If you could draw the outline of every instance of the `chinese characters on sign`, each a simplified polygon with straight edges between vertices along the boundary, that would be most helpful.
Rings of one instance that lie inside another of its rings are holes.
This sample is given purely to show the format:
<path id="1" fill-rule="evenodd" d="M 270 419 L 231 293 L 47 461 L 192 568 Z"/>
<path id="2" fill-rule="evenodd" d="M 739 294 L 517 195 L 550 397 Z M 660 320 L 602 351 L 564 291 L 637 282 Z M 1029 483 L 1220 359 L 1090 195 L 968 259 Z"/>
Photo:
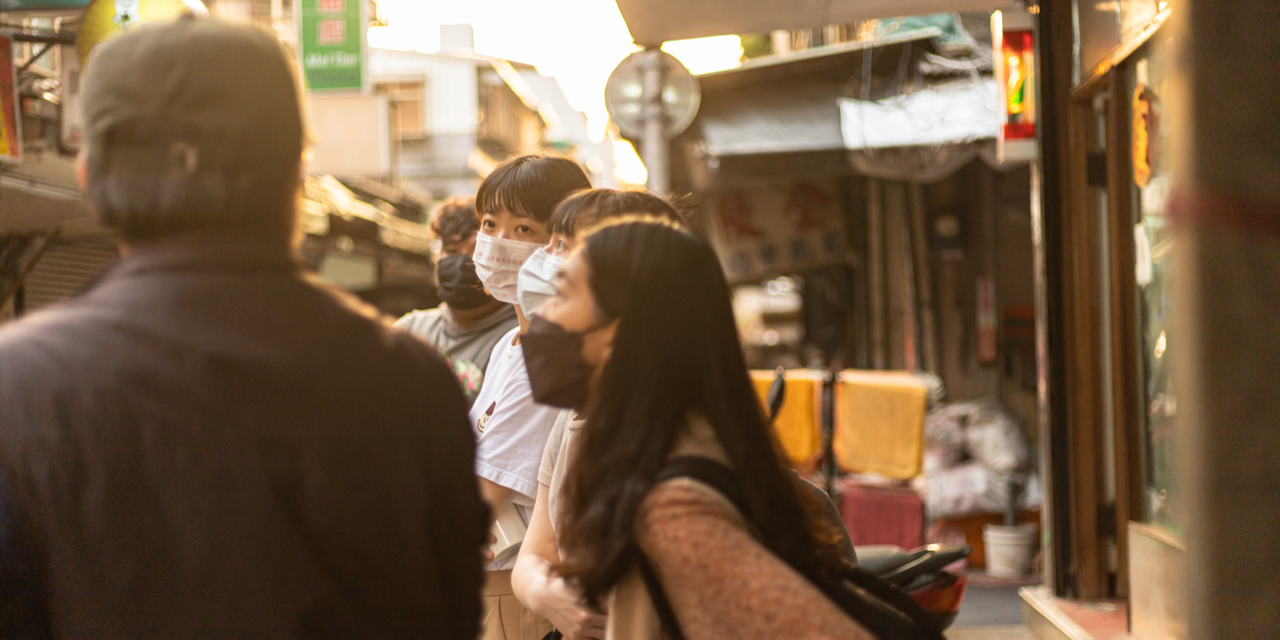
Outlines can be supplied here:
<path id="1" fill-rule="evenodd" d="M 299 50 L 307 91 L 364 91 L 367 77 L 365 66 L 363 1 L 356 0 L 301 0 L 299 16 Z"/>
<path id="2" fill-rule="evenodd" d="M 724 194 L 710 202 L 714 231 L 714 244 L 730 282 L 741 282 L 784 273 L 790 273 L 844 261 L 844 234 L 838 192 L 832 186 L 798 181 L 790 185 Z"/>

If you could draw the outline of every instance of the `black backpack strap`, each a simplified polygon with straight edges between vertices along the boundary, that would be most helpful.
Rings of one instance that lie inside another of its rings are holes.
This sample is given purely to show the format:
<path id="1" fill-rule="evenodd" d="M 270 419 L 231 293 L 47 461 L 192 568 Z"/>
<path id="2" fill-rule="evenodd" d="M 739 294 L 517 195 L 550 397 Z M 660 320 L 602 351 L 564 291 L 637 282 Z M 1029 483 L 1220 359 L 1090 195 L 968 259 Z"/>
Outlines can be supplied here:
<path id="1" fill-rule="evenodd" d="M 888 635 L 889 629 L 900 628 L 904 622 L 909 623 L 915 633 L 915 637 L 930 640 L 946 640 L 943 630 L 933 618 L 916 602 L 898 587 L 859 567 L 849 566 L 839 578 L 857 589 L 888 605 L 890 609 L 868 606 L 848 590 L 833 584 L 818 585 L 838 606 L 848 612 L 862 612 L 856 618 L 870 630 L 881 636 Z"/>
<path id="2" fill-rule="evenodd" d="M 746 521 L 753 522 L 750 512 L 746 493 L 736 472 L 727 466 L 709 458 L 698 456 L 681 456 L 670 459 L 667 463 L 657 474 L 654 481 L 655 485 L 673 479 L 683 477 L 691 478 L 709 486 L 731 502 Z"/>

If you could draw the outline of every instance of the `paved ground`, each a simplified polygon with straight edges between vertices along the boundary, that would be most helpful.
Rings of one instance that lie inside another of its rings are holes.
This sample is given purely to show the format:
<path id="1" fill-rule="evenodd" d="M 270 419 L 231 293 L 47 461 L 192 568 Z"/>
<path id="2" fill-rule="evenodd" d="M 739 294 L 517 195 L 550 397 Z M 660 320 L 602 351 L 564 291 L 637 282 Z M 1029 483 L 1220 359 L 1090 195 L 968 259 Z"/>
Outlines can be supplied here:
<path id="1" fill-rule="evenodd" d="M 1005 626 L 953 628 L 945 632 L 947 640 L 1038 640 L 1025 626 Z"/>
<path id="2" fill-rule="evenodd" d="M 1023 621 L 1022 608 L 1017 586 L 981 587 L 970 584 L 967 591 L 958 616 L 952 628 L 1022 625 Z"/>
<path id="3" fill-rule="evenodd" d="M 1017 586 L 983 587 L 971 585 L 967 592 L 958 618 L 946 634 L 948 640 L 1036 640 L 1034 635 L 1023 625 L 1022 609 Z"/>

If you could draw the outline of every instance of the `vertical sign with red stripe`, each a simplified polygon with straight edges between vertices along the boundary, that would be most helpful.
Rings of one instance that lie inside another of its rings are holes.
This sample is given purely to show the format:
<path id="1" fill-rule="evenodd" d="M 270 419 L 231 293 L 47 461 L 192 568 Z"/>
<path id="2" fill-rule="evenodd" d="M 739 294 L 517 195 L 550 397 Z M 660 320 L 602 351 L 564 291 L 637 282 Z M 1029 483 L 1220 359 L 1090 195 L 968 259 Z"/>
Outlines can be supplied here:
<path id="1" fill-rule="evenodd" d="M 998 320 L 996 308 L 996 291 L 994 279 L 990 277 L 979 277 L 976 282 L 977 297 L 976 314 L 976 325 L 978 337 L 978 358 L 980 363 L 987 364 L 995 363 L 997 359 L 997 342 Z"/>

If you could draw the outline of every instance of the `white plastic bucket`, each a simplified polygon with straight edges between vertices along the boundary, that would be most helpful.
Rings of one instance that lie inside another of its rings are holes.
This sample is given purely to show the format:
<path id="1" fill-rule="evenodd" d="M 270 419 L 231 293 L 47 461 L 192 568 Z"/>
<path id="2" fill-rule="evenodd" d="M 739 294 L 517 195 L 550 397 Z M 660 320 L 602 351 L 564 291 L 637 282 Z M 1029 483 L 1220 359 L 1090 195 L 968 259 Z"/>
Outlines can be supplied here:
<path id="1" fill-rule="evenodd" d="M 1029 575 L 1031 571 L 1031 563 L 1037 547 L 1037 525 L 1031 524 L 1009 526 L 986 524 L 983 529 L 987 575 L 994 577 L 1017 577 Z"/>

